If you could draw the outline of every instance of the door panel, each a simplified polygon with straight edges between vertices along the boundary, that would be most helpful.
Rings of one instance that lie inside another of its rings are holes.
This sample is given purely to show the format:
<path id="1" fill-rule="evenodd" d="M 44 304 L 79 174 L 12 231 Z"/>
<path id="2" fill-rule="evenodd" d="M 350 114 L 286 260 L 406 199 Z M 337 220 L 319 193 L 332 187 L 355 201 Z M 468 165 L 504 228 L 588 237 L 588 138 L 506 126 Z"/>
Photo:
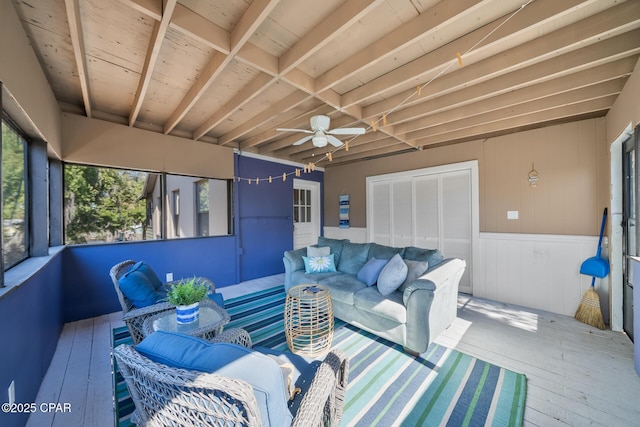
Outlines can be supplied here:
<path id="1" fill-rule="evenodd" d="M 625 261 L 623 269 L 623 329 L 632 340 L 634 339 L 633 316 L 633 271 L 632 262 L 628 257 L 637 255 L 636 244 L 636 166 L 636 150 L 633 142 L 633 138 L 629 138 L 624 144 L 623 157 L 623 175 L 624 179 L 623 188 L 623 229 L 624 239 L 623 254 Z"/>
<path id="2" fill-rule="evenodd" d="M 293 201 L 294 235 L 293 237 L 294 249 L 296 249 L 316 244 L 320 231 L 320 185 L 316 182 L 300 180 L 294 180 Z"/>

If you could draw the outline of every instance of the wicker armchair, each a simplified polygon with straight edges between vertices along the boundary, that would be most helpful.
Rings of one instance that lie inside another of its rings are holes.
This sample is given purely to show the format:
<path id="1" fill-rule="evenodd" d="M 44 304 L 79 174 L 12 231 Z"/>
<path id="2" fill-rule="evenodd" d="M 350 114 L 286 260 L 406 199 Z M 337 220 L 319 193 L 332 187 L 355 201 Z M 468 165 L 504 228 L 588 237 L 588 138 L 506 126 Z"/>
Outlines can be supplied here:
<path id="1" fill-rule="evenodd" d="M 114 354 L 136 407 L 131 420 L 138 425 L 153 426 L 197 425 L 202 426 L 261 426 L 259 407 L 251 386 L 244 381 L 219 375 L 179 369 L 156 363 L 141 355 L 131 346 L 123 344 L 114 349 Z M 303 397 L 293 421 L 292 426 L 337 426 L 342 416 L 349 368 L 348 359 L 343 351 L 334 349 L 326 357 L 317 370 L 308 390 Z M 245 330 L 237 329 L 224 332 L 214 339 L 219 342 L 230 342 L 251 347 L 251 340 Z"/>
<path id="2" fill-rule="evenodd" d="M 129 299 L 127 299 L 120 289 L 118 281 L 137 261 L 127 260 L 117 264 L 110 269 L 110 275 L 123 312 L 123 320 L 128 328 L 134 344 L 138 344 L 144 338 L 143 329 L 143 323 L 147 318 L 164 311 L 176 309 L 175 307 L 167 302 L 158 303 L 147 307 L 140 308 L 136 308 Z M 215 293 L 215 285 L 211 280 L 202 277 L 197 280 L 209 287 L 209 294 Z M 165 283 L 165 286 L 170 286 L 179 282 L 179 280 Z"/>

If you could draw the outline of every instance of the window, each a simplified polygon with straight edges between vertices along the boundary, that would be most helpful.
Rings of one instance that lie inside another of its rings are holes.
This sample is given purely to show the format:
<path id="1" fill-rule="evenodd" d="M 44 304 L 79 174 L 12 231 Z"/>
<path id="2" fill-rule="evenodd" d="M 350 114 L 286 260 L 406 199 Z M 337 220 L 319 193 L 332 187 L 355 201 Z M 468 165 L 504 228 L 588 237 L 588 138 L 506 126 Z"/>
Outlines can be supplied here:
<path id="1" fill-rule="evenodd" d="M 227 235 L 233 233 L 230 215 L 232 181 L 197 177 L 80 165 L 64 164 L 64 226 L 65 242 L 69 244 L 148 240 Z"/>
<path id="2" fill-rule="evenodd" d="M 4 271 L 28 257 L 28 227 L 26 202 L 27 196 L 27 143 L 15 127 L 8 120 L 2 119 L 2 210 L 3 232 L 3 257 Z"/>
<path id="3" fill-rule="evenodd" d="M 201 180 L 196 183 L 196 197 L 195 201 L 196 205 L 196 236 L 209 236 L 209 180 Z"/>
<path id="4" fill-rule="evenodd" d="M 312 221 L 311 214 L 311 190 L 305 189 L 294 189 L 294 200 L 293 204 L 294 208 L 294 223 L 306 223 Z"/>
<path id="5" fill-rule="evenodd" d="M 151 230 L 148 221 L 148 210 L 154 211 L 160 208 L 149 205 L 144 195 L 150 184 L 150 174 L 146 172 L 88 166 L 66 164 L 64 168 L 64 220 L 65 242 L 69 244 L 143 240 L 156 238 Z"/>

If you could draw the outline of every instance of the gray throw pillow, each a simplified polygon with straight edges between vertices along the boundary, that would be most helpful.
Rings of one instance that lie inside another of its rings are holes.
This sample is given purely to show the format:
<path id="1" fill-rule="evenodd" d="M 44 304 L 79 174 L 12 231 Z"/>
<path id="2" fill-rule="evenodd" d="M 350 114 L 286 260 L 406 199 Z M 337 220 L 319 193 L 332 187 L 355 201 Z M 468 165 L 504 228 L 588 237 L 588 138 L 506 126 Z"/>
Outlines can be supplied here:
<path id="1" fill-rule="evenodd" d="M 407 276 L 405 280 L 400 287 L 399 290 L 403 291 L 407 286 L 411 284 L 420 277 L 427 271 L 428 267 L 428 261 L 421 261 L 407 260 L 405 259 L 404 261 L 408 268 Z"/>
<path id="2" fill-rule="evenodd" d="M 328 246 L 319 247 L 315 246 L 307 246 L 307 257 L 318 257 L 329 256 L 330 254 L 330 249 L 332 249 Z"/>
<path id="3" fill-rule="evenodd" d="M 378 291 L 383 295 L 389 295 L 398 289 L 403 283 L 407 277 L 408 269 L 407 265 L 399 254 L 396 254 L 385 266 L 380 273 L 377 283 Z"/>

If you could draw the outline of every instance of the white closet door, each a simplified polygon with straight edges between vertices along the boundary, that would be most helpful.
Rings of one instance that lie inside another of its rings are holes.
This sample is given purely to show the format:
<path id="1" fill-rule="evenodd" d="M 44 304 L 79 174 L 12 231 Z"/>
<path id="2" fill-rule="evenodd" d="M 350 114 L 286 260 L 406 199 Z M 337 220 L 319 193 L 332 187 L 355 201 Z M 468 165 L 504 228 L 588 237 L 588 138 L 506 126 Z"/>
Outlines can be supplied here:
<path id="1" fill-rule="evenodd" d="M 446 258 L 461 258 L 467 261 L 467 267 L 459 286 L 461 292 L 472 293 L 474 243 L 478 238 L 478 222 L 477 183 L 477 162 L 467 162 L 460 164 L 450 165 L 372 177 L 367 177 L 367 216 L 369 241 L 396 247 L 414 246 L 439 249 Z"/>
<path id="2" fill-rule="evenodd" d="M 413 186 L 412 179 L 396 180 L 392 182 L 392 232 L 393 230 L 392 246 L 399 247 L 409 246 L 413 244 L 413 204 L 414 200 L 413 193 Z"/>
<path id="3" fill-rule="evenodd" d="M 470 260 L 472 256 L 471 203 L 471 181 L 469 171 L 460 171 L 440 175 L 441 185 L 442 219 L 441 224 L 442 230 L 440 251 L 448 257 L 455 257 Z M 470 277 L 471 263 L 469 262 L 459 286 L 460 291 L 470 293 L 471 289 Z"/>
<path id="4" fill-rule="evenodd" d="M 439 179 L 438 175 L 417 176 L 414 181 L 415 185 L 415 204 L 416 206 L 414 218 L 416 231 L 415 235 L 414 246 L 425 248 L 440 248 L 440 225 L 441 215 L 439 189 Z"/>
<path id="5" fill-rule="evenodd" d="M 371 209 L 374 214 L 369 216 L 368 221 L 370 221 L 371 237 L 371 241 L 381 244 L 391 246 L 391 200 L 390 195 L 391 185 L 391 181 L 383 181 L 373 183 L 370 188 L 370 193 Z"/>

